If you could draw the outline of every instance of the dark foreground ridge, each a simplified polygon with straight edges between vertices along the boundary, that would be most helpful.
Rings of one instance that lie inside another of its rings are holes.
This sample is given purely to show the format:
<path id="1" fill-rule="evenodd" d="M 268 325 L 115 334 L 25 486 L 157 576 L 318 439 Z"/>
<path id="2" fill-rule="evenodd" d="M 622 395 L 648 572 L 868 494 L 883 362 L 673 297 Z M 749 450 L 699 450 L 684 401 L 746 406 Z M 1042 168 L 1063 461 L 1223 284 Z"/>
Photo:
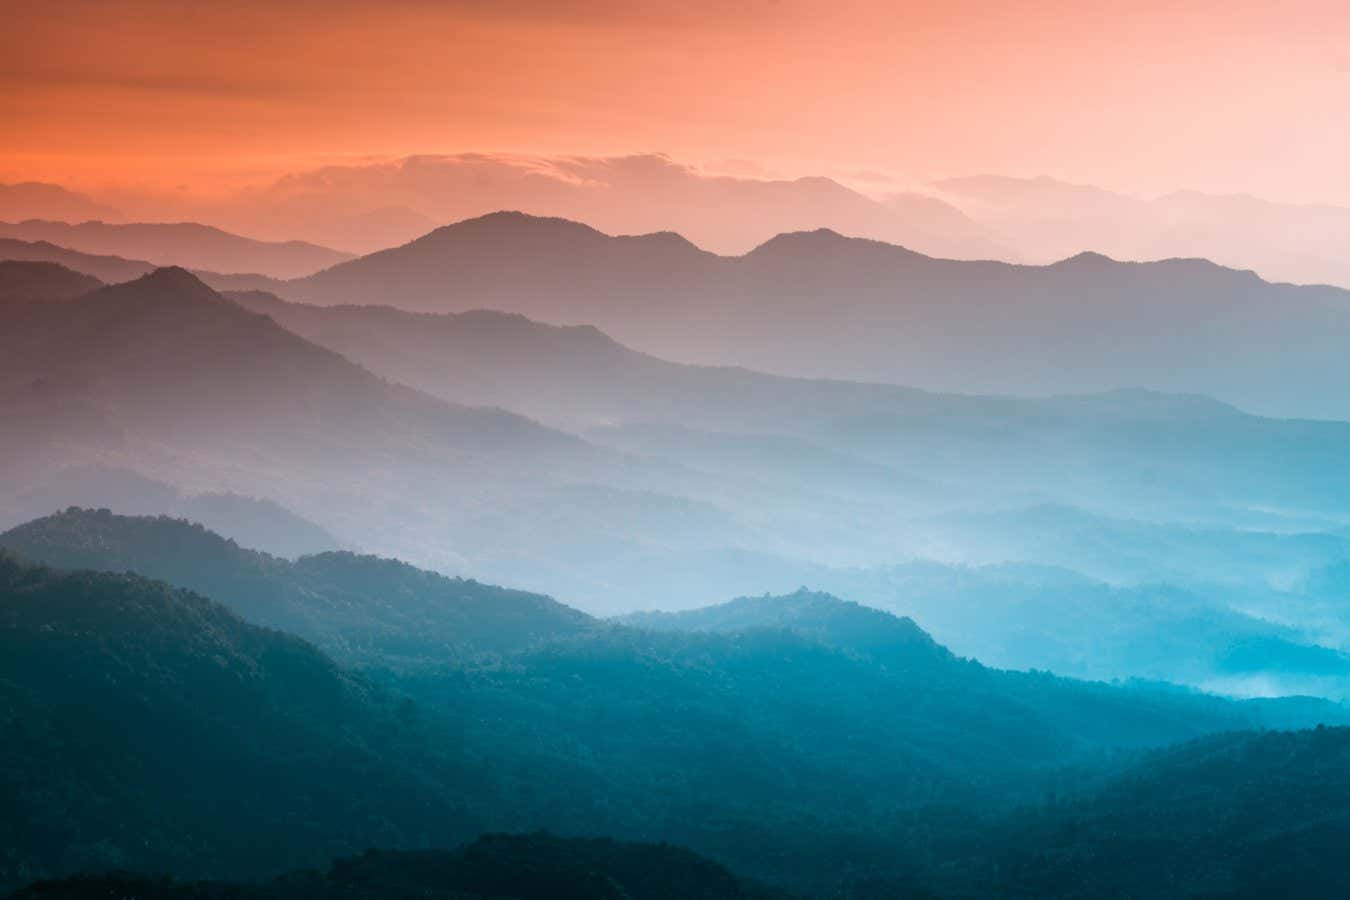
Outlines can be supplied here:
<path id="1" fill-rule="evenodd" d="M 100 900 L 107 897 L 128 900 L 334 900 L 486 900 L 493 897 L 526 900 L 784 900 L 790 895 L 747 883 L 723 867 L 685 849 L 666 845 L 624 843 L 603 839 L 562 839 L 544 833 L 524 836 L 487 835 L 457 850 L 402 852 L 371 851 L 335 862 L 326 872 L 303 871 L 285 875 L 269 883 L 177 882 L 169 878 L 120 873 L 84 876 L 36 883 L 11 895 L 13 900 Z"/>

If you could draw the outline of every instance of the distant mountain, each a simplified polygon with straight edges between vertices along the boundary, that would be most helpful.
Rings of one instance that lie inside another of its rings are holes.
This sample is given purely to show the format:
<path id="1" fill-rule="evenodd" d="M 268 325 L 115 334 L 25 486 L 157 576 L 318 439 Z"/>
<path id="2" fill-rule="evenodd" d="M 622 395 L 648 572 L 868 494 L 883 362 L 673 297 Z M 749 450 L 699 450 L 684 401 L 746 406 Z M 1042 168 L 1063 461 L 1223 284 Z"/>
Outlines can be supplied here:
<path id="1" fill-rule="evenodd" d="M 109 206 L 96 202 L 86 195 L 72 191 L 59 185 L 39 182 L 26 182 L 14 184 L 0 184 L 0 222 L 34 219 L 44 219 L 71 222 L 80 222 L 96 219 L 108 221 L 119 221 L 122 217 L 120 212 Z"/>
<path id="2" fill-rule="evenodd" d="M 789 596 L 742 597 L 719 605 L 680 612 L 643 612 L 621 617 L 620 621 L 634 627 L 665 631 L 735 632 L 759 628 L 780 628 L 804 635 L 827 645 L 868 654 L 884 661 L 904 659 L 907 664 L 953 661 L 950 652 L 938 644 L 911 619 L 898 617 L 882 611 L 803 589 Z"/>
<path id="3" fill-rule="evenodd" d="M 1327 283 L 1350 288 L 1350 265 L 1345 264 L 1343 248 L 1350 239 L 1350 208 L 1326 205 L 1277 203 L 1246 195 L 1216 195 L 1193 191 L 1179 191 L 1152 198 L 1137 197 L 1090 186 L 1070 184 L 1047 177 L 1027 179 L 998 176 L 976 176 L 942 180 L 930 186 L 943 198 L 985 225 L 1030 261 L 1053 261 L 1090 248 L 1127 260 L 1199 256 L 1240 269 L 1253 269 L 1268 279 L 1306 284 Z"/>
<path id="4" fill-rule="evenodd" d="M 948 565 L 925 561 L 866 569 L 823 569 L 784 572 L 814 586 L 869 605 L 916 618 L 951 650 L 1000 668 L 1038 668 L 1077 678 L 1111 680 L 1132 677 L 1176 683 L 1238 696 L 1278 696 L 1302 694 L 1350 698 L 1350 655 L 1333 647 L 1345 647 L 1345 630 L 1335 602 L 1313 590 L 1285 591 L 1191 581 L 1179 583 L 1108 584 L 1070 571 L 1023 563 L 977 566 Z"/>
<path id="5" fill-rule="evenodd" d="M 338 406 L 363 405 L 366 413 L 385 420 L 386 428 L 368 428 L 371 439 L 386 440 L 399 411 L 433 421 L 404 423 L 405 428 L 441 427 L 433 419 L 457 416 L 502 425 L 504 437 L 515 427 L 531 430 L 529 423 L 500 414 L 459 410 L 378 380 L 334 353 L 311 344 L 221 297 L 183 269 L 161 269 L 136 281 L 106 287 L 72 301 L 48 307 L 48 315 L 6 335 L 6 358 L 0 366 L 0 376 L 7 385 L 27 384 L 62 371 L 73 389 L 90 398 L 114 403 L 131 424 L 152 430 L 174 430 L 186 441 L 197 441 L 240 424 L 222 419 L 227 412 L 245 413 L 258 431 L 281 415 L 296 424 L 292 416 L 305 406 L 304 426 L 318 432 L 348 429 L 352 423 L 332 418 Z M 75 389 L 75 380 L 97 376 Z M 275 387 L 283 383 L 288 391 L 279 394 Z"/>
<path id="6" fill-rule="evenodd" d="M 403 246 L 371 254 L 287 284 L 286 294 L 325 303 L 370 303 L 377 298 L 406 309 L 444 312 L 464 309 L 457 298 L 479 294 L 478 307 L 537 314 L 538 310 L 521 308 L 542 302 L 551 304 L 555 316 L 546 318 L 590 322 L 591 308 L 612 304 L 641 285 L 681 284 L 705 271 L 718 271 L 721 259 L 671 232 L 611 237 L 582 224 L 559 218 L 542 218 L 516 213 L 497 213 L 440 228 Z M 577 304 L 587 294 L 594 294 L 591 304 Z M 551 283 L 554 288 L 551 299 L 545 300 Z"/>
<path id="7" fill-rule="evenodd" d="M 918 194 L 888 183 L 871 185 L 890 189 L 878 200 L 829 177 L 778 177 L 769 173 L 733 174 L 698 169 L 657 153 L 616 157 L 525 157 L 487 152 L 455 155 L 421 155 L 388 162 L 327 167 L 286 175 L 271 185 L 241 198 L 230 218 L 249 233 L 307 237 L 322 243 L 366 253 L 402 244 L 438 225 L 509 208 L 541 216 L 563 216 L 618 235 L 675 230 L 708 251 L 741 254 L 779 231 L 827 226 L 848 234 L 900 243 L 935 255 L 965 258 L 1003 257 L 1010 252 L 986 228 L 934 194 Z"/>
<path id="8" fill-rule="evenodd" d="M 792 544 L 741 538 L 736 546 L 668 554 L 647 547 L 603 562 L 610 584 L 636 586 L 598 609 L 681 608 L 716 597 L 809 584 L 908 613 L 906 590 L 884 574 L 899 562 L 924 558 L 971 566 L 1013 562 L 1049 564 L 1086 573 L 1091 586 L 1023 585 L 1011 593 L 953 582 L 941 594 L 955 609 L 970 610 L 960 599 L 967 587 L 1013 618 L 941 615 L 938 599 L 925 608 L 946 640 L 1031 666 L 1040 661 L 1056 670 L 1111 678 L 1131 674 L 1208 684 L 1226 647 L 1256 635 L 1345 648 L 1350 629 L 1332 603 L 1298 594 L 1300 580 L 1350 551 L 1334 532 L 1350 507 L 1350 482 L 1337 477 L 1339 455 L 1350 451 L 1347 425 L 1254 417 L 1207 398 L 1131 390 L 1041 399 L 935 394 L 887 385 L 783 378 L 736 368 L 681 365 L 633 351 L 589 326 L 558 327 L 503 313 L 417 314 L 386 307 L 309 306 L 258 293 L 235 294 L 236 301 L 385 375 L 452 401 L 498 405 L 583 434 L 590 442 L 727 479 L 728 490 L 706 499 L 792 537 Z M 541 581 L 571 598 L 600 596 L 577 581 L 598 574 L 591 568 L 554 571 Z M 1150 654 L 1149 622 L 1175 621 L 1176 652 Z M 1241 693 L 1297 684 L 1319 691 L 1341 688 L 1302 679 L 1238 683 L 1229 672 L 1224 683 Z M 1083 628 L 1055 641 L 1051 613 L 1034 615 L 1037 595 Z"/>
<path id="9" fill-rule="evenodd" d="M 1026 509 L 1029 497 L 1057 497 L 1060 503 L 1156 520 L 1177 516 L 1195 523 L 1231 524 L 1244 508 L 1342 511 L 1350 507 L 1350 481 L 1336 480 L 1335 447 L 1350 444 L 1350 427 L 1334 423 L 1286 422 L 1252 416 L 1207 398 L 1131 390 L 1036 399 L 938 394 L 888 385 L 779 377 L 737 368 L 682 365 L 633 351 L 593 328 L 548 326 L 519 316 L 482 311 L 442 315 L 410 313 L 384 306 L 305 306 L 257 292 L 229 294 L 237 302 L 378 372 L 450 401 L 506 407 L 632 453 L 665 457 L 693 468 L 773 483 L 776 491 L 856 499 L 900 498 L 915 518 L 935 506 L 1001 503 L 1003 508 Z M 949 544 L 946 525 L 924 524 L 936 544 Z M 1119 558 L 1107 578 L 1118 578 L 1130 562 Z M 1076 527 L 1049 523 L 1048 507 L 1040 507 L 1044 528 Z M 1244 529 L 1269 524 L 1243 518 Z M 1002 561 L 987 554 L 967 561 Z"/>
<path id="10" fill-rule="evenodd" d="M 193 523 L 165 517 L 123 517 L 104 511 L 70 509 L 61 514 L 29 522 L 0 535 L 0 546 L 31 560 L 64 568 L 138 572 L 214 598 L 253 622 L 300 635 L 344 663 L 384 667 L 446 662 L 456 657 L 518 650 L 544 639 L 580 633 L 593 626 L 591 618 L 546 597 L 449 578 L 388 559 L 334 552 L 306 556 L 292 562 L 243 548 Z M 222 502 L 212 497 L 198 506 Z"/>
<path id="11" fill-rule="evenodd" d="M 173 486 L 128 469 L 93 465 L 61 467 L 33 480 L 16 493 L 7 496 L 4 509 L 0 513 L 0 529 L 9 528 L 82 503 L 92 508 L 105 508 L 129 515 L 171 515 L 190 519 L 244 545 L 288 558 L 340 549 L 344 543 L 322 527 L 269 500 L 232 493 L 185 494 Z"/>
<path id="12" fill-rule="evenodd" d="M 1051 563 L 1095 576 L 1090 588 L 1045 587 L 1045 613 L 1030 603 L 1038 584 L 1007 592 L 970 588 L 1012 619 L 1001 641 L 992 625 L 1001 618 L 933 617 L 944 640 L 1013 663 L 1100 677 L 1163 677 L 1249 696 L 1298 690 L 1341 697 L 1336 655 L 1350 645 L 1344 608 L 1301 584 L 1345 556 L 1344 538 L 1326 535 L 1345 521 L 1350 485 L 1339 462 L 1350 449 L 1347 425 L 1260 419 L 1206 398 L 1133 391 L 1043 399 L 938 395 L 883 385 L 790 379 L 735 369 L 679 365 L 631 351 L 592 328 L 559 328 L 504 314 L 418 315 L 387 308 L 307 307 L 256 294 L 231 295 L 254 314 L 181 275 L 186 291 L 169 290 L 152 306 L 134 307 L 130 284 L 93 294 L 6 333 L 15 351 L 0 355 L 0 367 L 18 365 L 5 408 L 32 424 L 0 433 L 8 457 L 0 497 L 9 524 L 73 505 L 201 518 L 241 544 L 288 555 L 324 547 L 282 543 L 238 517 L 209 517 L 168 496 L 155 505 L 125 506 L 140 487 L 78 472 L 121 470 L 167 485 L 179 498 L 219 492 L 267 499 L 335 537 L 333 544 L 410 559 L 419 565 L 552 594 L 595 613 L 692 606 L 726 597 L 809 585 L 907 614 L 905 579 L 888 574 L 897 564 L 927 557 L 952 564 Z M 514 408 L 584 436 L 581 441 L 508 415 L 447 405 L 389 384 L 302 337 L 445 400 Z M 1174 624 L 1168 651 L 1136 637 L 1149 619 Z M 941 594 L 965 610 L 957 578 Z M 1053 616 L 1075 626 L 1057 641 Z M 100 335 L 133 347 L 119 357 Z"/>
<path id="13" fill-rule="evenodd" d="M 112 224 L 99 221 L 84 221 L 78 224 L 34 219 L 0 224 L 0 237 L 31 242 L 44 241 L 85 253 L 146 260 L 158 266 L 171 266 L 227 273 L 253 273 L 281 278 L 305 275 L 350 258 L 349 254 L 301 241 L 271 242 L 255 240 L 196 223 L 138 223 Z"/>
<path id="14" fill-rule="evenodd" d="M 1329 386 L 1345 379 L 1343 345 L 1350 330 L 1350 293 L 1334 289 L 1280 285 L 1200 260 L 1121 263 L 1093 253 L 1038 267 L 933 259 L 891 244 L 847 238 L 827 230 L 781 235 L 740 258 L 712 257 L 671 233 L 615 238 L 567 221 L 501 213 L 448 226 L 404 246 L 344 263 L 280 288 L 285 297 L 323 304 L 390 304 L 414 311 L 454 312 L 489 307 L 559 324 L 593 324 L 635 348 L 684 361 L 744 365 L 769 372 L 883 381 L 946 391 L 1031 394 L 1092 392 L 1130 386 L 1213 396 L 1258 412 L 1285 416 L 1350 417 L 1350 406 Z"/>
<path id="15" fill-rule="evenodd" d="M 13 894 L 11 900 L 95 900 L 114 896 L 153 900 L 388 900 L 418 897 L 424 900 L 498 900 L 508 896 L 517 900 L 689 900 L 789 900 L 793 895 L 745 882 L 721 866 L 687 850 L 664 844 L 639 844 L 600 839 L 564 839 L 541 833 L 524 836 L 489 834 L 459 849 L 393 852 L 369 850 L 360 856 L 337 860 L 326 872 L 306 871 L 288 874 L 265 884 L 175 883 L 168 879 L 127 874 L 87 875 L 36 884 Z"/>
<path id="16" fill-rule="evenodd" d="M 46 262 L 55 264 L 109 283 L 127 281 L 144 276 L 155 269 L 151 263 L 138 260 L 131 260 L 116 256 L 82 253 L 45 241 L 24 241 L 11 238 L 0 238 L 0 259 L 15 261 Z"/>
<path id="17" fill-rule="evenodd" d="M 14 305 L 53 300 L 68 300 L 102 286 L 102 281 L 51 262 L 35 262 L 0 259 L 0 304 Z M 0 256 L 5 252 L 0 244 Z"/>
<path id="18" fill-rule="evenodd" d="M 21 498 L 73 467 L 100 466 L 147 475 L 188 495 L 225 492 L 270 499 L 357 547 L 405 556 L 450 571 L 471 571 L 504 581 L 545 586 L 557 572 L 592 573 L 592 586 L 604 579 L 603 568 L 643 547 L 708 547 L 732 542 L 745 528 L 710 499 L 727 493 L 717 479 L 598 447 L 503 411 L 455 406 L 386 381 L 213 292 L 184 270 L 170 269 L 34 310 L 0 334 L 0 406 L 17 426 L 0 431 L 0 496 Z"/>
<path id="19" fill-rule="evenodd" d="M 73 271 L 91 276 L 103 283 L 120 283 L 142 277 L 158 268 L 152 263 L 137 259 L 125 259 L 119 256 L 104 256 L 82 253 L 44 241 L 27 242 L 8 238 L 0 238 L 0 261 L 26 261 L 54 263 Z M 278 279 L 256 274 L 226 274 L 202 270 L 193 270 L 192 274 L 217 290 L 275 290 L 285 284 Z"/>

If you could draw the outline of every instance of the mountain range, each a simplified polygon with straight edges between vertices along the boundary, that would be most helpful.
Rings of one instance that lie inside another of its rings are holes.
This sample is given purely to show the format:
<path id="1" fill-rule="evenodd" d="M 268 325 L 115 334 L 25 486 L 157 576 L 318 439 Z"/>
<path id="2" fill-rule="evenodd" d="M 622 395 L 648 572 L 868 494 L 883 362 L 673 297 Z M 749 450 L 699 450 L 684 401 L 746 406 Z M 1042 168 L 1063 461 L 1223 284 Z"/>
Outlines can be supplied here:
<path id="1" fill-rule="evenodd" d="M 1344 515 L 1350 485 L 1335 475 L 1349 435 L 1342 424 L 1262 419 L 1203 398 L 1128 392 L 1039 400 L 941 395 L 882 385 L 807 380 L 672 363 L 627 349 L 593 328 L 559 328 L 500 313 L 414 314 L 389 308 L 311 307 L 256 293 L 219 295 L 180 269 L 62 301 L 86 281 L 34 264 L 54 293 L 24 302 L 5 336 L 6 411 L 29 425 L 6 433 L 5 525 L 76 504 L 204 519 L 245 545 L 289 556 L 343 547 L 400 556 L 422 565 L 555 593 L 596 613 L 686 607 L 722 597 L 812 584 L 903 613 L 927 612 L 946 643 L 1014 666 L 1053 663 L 1057 671 L 1101 678 L 1147 676 L 1256 696 L 1293 690 L 1343 697 L 1350 626 L 1336 600 L 1338 566 L 1350 557 Z M 951 575 L 939 590 L 904 573 L 912 560 L 931 560 Z M 1014 586 L 961 571 L 1000 564 L 1031 566 Z M 1168 642 L 1135 640 L 1161 621 L 1170 621 Z M 487 406 L 506 407 L 546 421 L 541 424 Z M 381 477 L 349 478 L 353 466 Z M 962 597 L 987 603 L 983 616 Z"/>
<path id="2" fill-rule="evenodd" d="M 1290 417 L 1344 418 L 1350 411 L 1333 385 L 1344 379 L 1342 346 L 1350 323 L 1346 291 L 1276 284 L 1197 259 L 1125 264 L 1088 252 L 1045 267 L 934 259 L 894 245 L 848 238 L 827 230 L 780 235 L 742 257 L 717 257 L 671 233 L 615 238 L 573 222 L 502 212 L 447 226 L 408 244 L 353 260 L 273 289 L 286 298 L 321 304 L 389 305 L 420 312 L 455 312 L 488 307 L 556 324 L 592 324 L 637 349 L 680 361 L 737 365 L 784 374 L 869 380 L 966 393 L 1037 394 L 1098 391 L 1129 387 L 1211 395 L 1255 412 Z"/>
<path id="3" fill-rule="evenodd" d="M 1241 269 L 1252 269 L 1268 280 L 1350 287 L 1350 271 L 1340 259 L 1350 228 L 1350 209 L 1327 204 L 1278 202 L 1253 196 L 1182 190 L 1145 196 L 1042 176 L 972 175 L 911 184 L 879 172 L 793 178 L 736 165 L 704 170 L 658 153 L 621 157 L 526 157 L 508 154 L 470 153 L 455 155 L 423 155 L 391 161 L 329 166 L 288 175 L 222 200 L 198 202 L 121 194 L 142 221 L 202 221 L 279 242 L 296 238 L 363 254 L 406 243 L 440 225 L 506 208 L 572 219 L 616 235 L 673 229 L 718 254 L 743 254 L 779 233 L 825 227 L 849 236 L 895 243 L 935 257 L 1050 263 L 1089 250 L 1132 261 L 1200 257 Z M 0 221 L 125 222 L 128 215 L 54 184 L 0 185 Z M 99 250 L 216 271 L 265 271 L 193 263 L 141 253 Z"/>
<path id="4" fill-rule="evenodd" d="M 1278 284 L 1196 259 L 1124 264 L 1089 252 L 1044 267 L 933 259 L 895 245 L 847 238 L 826 230 L 780 235 L 742 257 L 713 256 L 671 232 L 612 238 L 578 223 L 501 212 L 438 229 L 406 245 L 335 265 L 307 277 L 287 280 L 247 273 L 217 257 L 197 274 L 221 290 L 261 289 L 289 299 L 325 305 L 384 305 L 425 312 L 457 312 L 485 308 L 521 313 L 544 323 L 593 325 L 634 348 L 681 361 L 737 365 L 790 375 L 876 381 L 950 392 L 1039 395 L 1133 387 L 1209 395 L 1254 412 L 1283 417 L 1344 418 L 1350 410 L 1331 386 L 1345 377 L 1340 347 L 1348 327 L 1347 294 L 1339 289 Z M 125 280 L 151 268 L 143 259 L 84 259 L 43 243 L 3 247 L 10 257 L 55 261 L 107 280 Z"/>

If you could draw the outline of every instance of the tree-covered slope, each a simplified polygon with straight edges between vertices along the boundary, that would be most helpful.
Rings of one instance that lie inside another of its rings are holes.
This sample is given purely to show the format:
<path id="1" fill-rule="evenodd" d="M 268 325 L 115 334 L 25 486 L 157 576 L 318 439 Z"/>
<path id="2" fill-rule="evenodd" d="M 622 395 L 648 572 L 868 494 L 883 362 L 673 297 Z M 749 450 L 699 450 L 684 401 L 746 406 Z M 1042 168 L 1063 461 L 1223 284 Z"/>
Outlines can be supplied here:
<path id="1" fill-rule="evenodd" d="M 35 884 L 12 894 L 12 900 L 102 900 L 113 897 L 159 900 L 498 900 L 689 900 L 786 900 L 789 894 L 748 883 L 721 866 L 684 849 L 667 845 L 640 844 L 600 839 L 563 839 L 541 833 L 528 835 L 486 835 L 459 849 L 411 852 L 374 851 L 336 861 L 327 871 L 295 872 L 265 884 L 178 883 L 169 879 L 123 874 L 78 877 Z"/>
<path id="2" fill-rule="evenodd" d="M 205 594 L 254 622 L 299 634 L 344 662 L 389 668 L 414 663 L 442 664 L 455 657 L 512 651 L 550 637 L 575 633 L 592 626 L 590 617 L 543 596 L 443 576 L 396 561 L 344 552 L 327 552 L 289 561 L 238 546 L 199 525 L 165 517 L 128 517 L 97 510 L 72 509 L 27 523 L 0 535 L 0 545 L 29 559 L 57 567 L 136 572 Z"/>
<path id="3" fill-rule="evenodd" d="M 982 888 L 1007 897 L 1113 898 L 1165 896 L 1183 898 L 1343 897 L 1350 893 L 1350 872 L 1344 865 L 1344 849 L 1350 841 L 1350 728 L 1319 728 L 1295 732 L 1246 732 L 1212 736 L 1150 755 L 1102 792 L 1021 818 L 988 836 L 981 870 L 988 879 Z"/>
<path id="4" fill-rule="evenodd" d="M 442 740 L 433 740 L 413 708 L 337 667 L 313 647 L 295 637 L 249 625 L 217 603 L 136 575 L 54 571 L 0 556 L 0 790 L 0 883 L 13 884 L 47 874 L 91 868 L 132 868 L 195 875 L 251 876 L 316 864 L 370 845 L 409 846 L 463 839 L 468 818 L 457 782 L 473 778 L 472 767 Z"/>

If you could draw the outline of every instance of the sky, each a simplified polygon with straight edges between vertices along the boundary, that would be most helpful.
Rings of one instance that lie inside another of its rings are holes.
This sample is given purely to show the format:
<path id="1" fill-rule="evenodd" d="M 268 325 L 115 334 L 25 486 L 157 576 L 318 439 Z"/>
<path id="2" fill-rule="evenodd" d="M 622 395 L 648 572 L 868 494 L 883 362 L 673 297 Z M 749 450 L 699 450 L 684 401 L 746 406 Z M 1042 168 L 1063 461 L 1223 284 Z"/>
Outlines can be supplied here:
<path id="1" fill-rule="evenodd" d="M 1025 176 L 1044 174 L 1144 194 L 1185 188 L 1298 202 L 1349 203 L 1350 16 L 1332 2 L 1014 2 L 875 3 L 864 0 L 644 3 L 447 0 L 313 0 L 187 4 L 162 0 L 0 1 L 0 181 L 45 180 L 85 189 L 221 192 L 314 168 L 422 154 L 475 152 L 602 155 L 665 153 L 713 171 L 782 176 L 817 174 L 861 182 L 914 185 L 941 177 L 988 172 Z"/>

